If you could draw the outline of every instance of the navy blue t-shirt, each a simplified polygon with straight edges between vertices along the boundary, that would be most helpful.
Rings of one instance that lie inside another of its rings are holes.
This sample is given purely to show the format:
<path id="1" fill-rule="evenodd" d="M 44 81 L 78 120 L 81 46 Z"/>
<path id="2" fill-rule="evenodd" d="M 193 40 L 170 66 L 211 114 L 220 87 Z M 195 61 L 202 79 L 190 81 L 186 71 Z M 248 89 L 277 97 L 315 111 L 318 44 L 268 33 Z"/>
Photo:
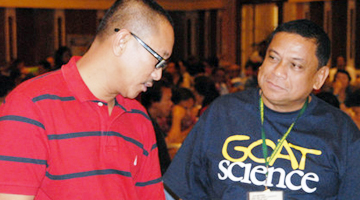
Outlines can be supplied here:
<path id="1" fill-rule="evenodd" d="M 349 116 L 340 110 L 311 95 L 311 100 L 306 110 L 298 120 L 283 144 L 280 152 L 266 170 L 262 148 L 261 127 L 259 104 L 259 89 L 252 89 L 241 92 L 226 95 L 215 100 L 199 120 L 184 142 L 164 176 L 164 183 L 183 199 L 246 199 L 248 191 L 263 191 L 265 187 L 265 173 L 268 173 L 268 187 L 272 190 L 283 190 L 285 199 L 359 199 L 360 193 L 360 132 Z M 276 112 L 265 107 L 264 114 L 264 125 L 269 156 L 271 154 L 277 143 L 297 117 L 300 111 L 282 113 Z"/>

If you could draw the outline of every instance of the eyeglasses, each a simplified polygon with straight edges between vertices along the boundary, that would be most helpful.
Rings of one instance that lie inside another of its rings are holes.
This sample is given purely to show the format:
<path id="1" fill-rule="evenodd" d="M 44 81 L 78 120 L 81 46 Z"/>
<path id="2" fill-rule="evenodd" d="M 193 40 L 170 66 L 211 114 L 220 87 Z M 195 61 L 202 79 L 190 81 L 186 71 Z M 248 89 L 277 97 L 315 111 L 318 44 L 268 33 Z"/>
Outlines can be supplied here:
<path id="1" fill-rule="evenodd" d="M 134 33 L 130 32 L 133 37 L 141 44 L 144 48 L 158 60 L 158 62 L 155 66 L 155 69 L 165 69 L 167 65 L 167 61 L 157 53 L 150 47 L 137 36 Z M 115 32 L 121 31 L 120 30 L 119 28 L 115 28 Z"/>

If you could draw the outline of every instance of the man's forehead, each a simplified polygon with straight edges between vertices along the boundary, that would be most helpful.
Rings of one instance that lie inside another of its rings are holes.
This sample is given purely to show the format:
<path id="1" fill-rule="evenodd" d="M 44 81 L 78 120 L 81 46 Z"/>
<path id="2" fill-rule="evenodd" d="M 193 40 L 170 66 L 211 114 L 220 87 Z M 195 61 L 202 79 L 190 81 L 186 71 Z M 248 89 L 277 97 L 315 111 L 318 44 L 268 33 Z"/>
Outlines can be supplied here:
<path id="1" fill-rule="evenodd" d="M 305 37 L 297 33 L 290 32 L 286 32 L 282 31 L 284 32 L 279 32 L 275 34 L 271 42 L 276 38 L 281 39 L 285 37 L 294 38 L 300 38 L 307 41 L 311 42 L 316 45 L 317 43 L 316 39 L 314 38 Z"/>
<path id="2" fill-rule="evenodd" d="M 281 32 L 276 34 L 269 45 L 268 50 L 269 51 L 274 51 L 278 53 L 280 53 L 279 51 L 285 49 L 287 53 L 289 51 L 293 52 L 306 50 L 308 51 L 312 49 L 316 52 L 317 46 L 315 39 L 311 38 L 307 38 L 302 36 L 298 34 L 283 32 Z M 310 52 L 305 52 L 308 53 Z"/>

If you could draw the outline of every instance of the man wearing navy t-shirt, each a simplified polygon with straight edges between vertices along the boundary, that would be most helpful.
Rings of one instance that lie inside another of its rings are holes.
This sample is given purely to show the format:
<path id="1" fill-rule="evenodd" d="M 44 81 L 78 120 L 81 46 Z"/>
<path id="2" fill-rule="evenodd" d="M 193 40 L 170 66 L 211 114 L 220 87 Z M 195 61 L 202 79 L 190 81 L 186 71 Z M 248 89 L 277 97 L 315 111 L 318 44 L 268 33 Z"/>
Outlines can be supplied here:
<path id="1" fill-rule="evenodd" d="M 360 172 L 358 168 L 360 164 L 360 133 L 353 121 L 344 113 L 321 100 L 312 94 L 313 89 L 320 89 L 328 76 L 329 70 L 327 65 L 330 54 L 330 41 L 324 30 L 309 20 L 297 20 L 280 25 L 271 36 L 264 61 L 260 67 L 258 76 L 259 88 L 223 96 L 216 100 L 212 104 L 200 119 L 181 147 L 164 176 L 164 183 L 182 199 L 316 199 L 359 199 Z"/>

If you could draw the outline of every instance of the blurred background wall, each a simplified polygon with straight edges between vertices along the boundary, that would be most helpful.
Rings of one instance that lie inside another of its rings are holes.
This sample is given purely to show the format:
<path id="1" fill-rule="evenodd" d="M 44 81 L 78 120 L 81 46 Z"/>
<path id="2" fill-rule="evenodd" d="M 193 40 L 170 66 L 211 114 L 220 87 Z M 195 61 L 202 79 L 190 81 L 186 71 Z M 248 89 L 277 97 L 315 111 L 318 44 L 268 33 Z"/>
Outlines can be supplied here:
<path id="1" fill-rule="evenodd" d="M 335 58 L 342 54 L 347 60 L 347 64 L 355 68 L 360 68 L 360 37 L 358 37 L 360 28 L 360 3 L 355 0 L 158 0 L 157 2 L 170 12 L 175 24 L 175 34 L 176 40 L 172 57 L 175 60 L 192 58 L 205 59 L 212 57 L 217 57 L 222 65 L 237 64 L 244 67 L 246 61 L 257 52 L 258 48 L 278 24 L 291 20 L 304 18 L 312 20 L 324 28 L 331 38 L 332 44 L 332 59 L 329 65 L 335 65 Z M 48 56 L 52 56 L 60 46 L 69 46 L 72 50 L 74 55 L 82 55 L 89 46 L 96 32 L 96 28 L 106 10 L 115 0 L 109 0 L 0 0 L 0 66 L 6 66 L 12 59 L 19 58 L 23 60 L 27 66 L 32 66 Z"/>

